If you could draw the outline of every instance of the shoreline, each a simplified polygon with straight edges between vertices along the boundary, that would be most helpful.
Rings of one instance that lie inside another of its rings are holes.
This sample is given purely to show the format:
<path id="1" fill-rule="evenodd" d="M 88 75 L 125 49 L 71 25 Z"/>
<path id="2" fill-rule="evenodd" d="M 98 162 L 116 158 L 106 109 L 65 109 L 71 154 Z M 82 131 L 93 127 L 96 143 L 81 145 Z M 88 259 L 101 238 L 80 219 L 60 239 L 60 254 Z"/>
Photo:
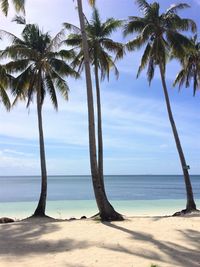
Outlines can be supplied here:
<path id="1" fill-rule="evenodd" d="M 169 216 L 180 210 L 184 209 L 185 205 L 185 199 L 177 200 L 134 200 L 110 201 L 116 210 L 122 214 L 127 217 L 140 217 L 165 216 Z M 68 219 L 74 217 L 78 219 L 82 216 L 86 216 L 88 218 L 92 216 L 98 212 L 95 201 L 93 200 L 66 200 L 62 201 L 58 200 L 59 201 L 48 201 L 47 204 L 46 215 L 59 219 Z M 37 202 L 7 202 L 3 203 L 0 203 L 0 217 L 9 217 L 17 219 L 21 219 L 26 218 L 32 215 L 36 206 Z M 196 199 L 197 207 L 200 207 L 200 199 Z"/>

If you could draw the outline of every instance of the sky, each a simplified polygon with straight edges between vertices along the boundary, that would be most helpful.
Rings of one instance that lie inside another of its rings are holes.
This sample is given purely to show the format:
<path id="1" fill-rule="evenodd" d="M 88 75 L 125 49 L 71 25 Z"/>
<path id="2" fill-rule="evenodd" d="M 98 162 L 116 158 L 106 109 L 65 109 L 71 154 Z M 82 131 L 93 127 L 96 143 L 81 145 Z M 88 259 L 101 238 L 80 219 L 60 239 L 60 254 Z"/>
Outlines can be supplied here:
<path id="1" fill-rule="evenodd" d="M 123 60 L 116 62 L 120 75 L 118 81 L 112 74 L 109 82 L 104 80 L 101 84 L 104 149 L 104 174 L 181 174 L 181 168 L 167 113 L 161 84 L 158 71 L 150 88 L 146 79 L 146 72 L 142 73 L 139 79 L 135 78 L 143 50 L 132 53 L 127 53 Z M 87 108 L 84 74 L 80 80 L 66 79 L 70 88 L 69 100 L 65 101 L 59 96 L 59 109 L 56 113 L 48 97 L 44 101 L 43 118 L 47 166 L 48 175 L 86 175 L 90 174 L 88 139 Z M 40 169 L 37 118 L 35 102 L 27 110 L 24 102 L 19 104 L 8 113 L 0 102 L 0 175 L 40 175 Z M 200 114 L 199 110 L 200 96 L 200 91 L 193 97 L 192 88 L 184 88 L 180 91 L 172 86 L 175 76 L 181 67 L 175 61 L 168 64 L 166 73 L 168 89 L 174 116 L 187 162 L 191 169 L 190 174 L 200 174 Z M 63 21 L 79 25 L 75 0 L 58 0 L 54 1 L 44 0 L 27 0 L 26 9 L 27 23 L 37 23 L 43 31 L 48 31 L 53 36 L 61 29 Z M 97 4 L 102 20 L 115 16 L 114 18 L 125 19 L 129 16 L 140 15 L 133 0 L 97 0 Z M 200 29 L 199 11 L 200 7 L 200 0 L 185 0 L 184 2 L 190 4 L 191 8 L 181 12 L 182 16 L 194 19 Z M 14 11 L 10 8 L 9 16 L 5 19 L 1 13 L 1 28 L 20 36 L 23 26 L 10 22 L 14 15 Z M 172 0 L 160 1 L 161 10 L 165 10 L 176 1 Z M 117 41 L 126 42 L 120 30 L 119 31 L 113 34 L 112 38 Z M 83 0 L 84 12 L 89 19 L 92 11 L 85 0 Z M 1 41 L 1 48 L 7 45 L 6 41 Z"/>

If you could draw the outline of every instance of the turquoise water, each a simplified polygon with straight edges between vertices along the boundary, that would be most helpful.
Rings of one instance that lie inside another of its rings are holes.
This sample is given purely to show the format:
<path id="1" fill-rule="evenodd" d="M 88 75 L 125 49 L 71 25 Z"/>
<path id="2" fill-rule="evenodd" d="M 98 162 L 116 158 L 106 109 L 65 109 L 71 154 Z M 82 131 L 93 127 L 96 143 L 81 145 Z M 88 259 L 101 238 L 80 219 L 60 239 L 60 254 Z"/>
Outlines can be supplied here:
<path id="1" fill-rule="evenodd" d="M 129 176 L 106 176 L 105 178 L 107 193 L 112 203 L 116 210 L 123 214 L 148 216 L 151 215 L 166 215 L 171 214 L 185 207 L 185 190 L 182 176 L 160 176 L 141 176 L 131 175 Z M 49 184 L 48 191 L 47 214 L 59 218 L 79 217 L 84 215 L 91 216 L 98 212 L 97 210 L 91 183 L 91 178 L 88 176 L 51 176 L 48 180 Z M 0 216 L 11 216 L 15 218 L 23 218 L 31 215 L 35 211 L 40 190 L 40 177 L 30 177 L 0 177 Z M 191 176 L 195 196 L 197 204 L 200 208 L 200 176 Z"/>
<path id="2" fill-rule="evenodd" d="M 112 201 L 112 205 L 114 206 L 116 210 L 124 215 L 131 216 L 160 216 L 170 215 L 178 211 L 179 211 L 185 207 L 185 200 L 183 199 L 181 200 L 148 200 L 116 201 Z M 96 204 L 94 200 L 79 200 L 69 201 L 66 200 L 62 201 L 47 201 L 47 214 L 50 216 L 61 219 L 70 218 L 74 217 L 79 218 L 84 215 L 89 217 L 97 213 Z M 9 202 L 0 205 L 0 217 L 8 216 L 14 218 L 18 219 L 25 218 L 31 215 L 36 207 L 37 202 Z M 200 207 L 200 201 L 198 198 L 196 201 L 197 206 Z"/>

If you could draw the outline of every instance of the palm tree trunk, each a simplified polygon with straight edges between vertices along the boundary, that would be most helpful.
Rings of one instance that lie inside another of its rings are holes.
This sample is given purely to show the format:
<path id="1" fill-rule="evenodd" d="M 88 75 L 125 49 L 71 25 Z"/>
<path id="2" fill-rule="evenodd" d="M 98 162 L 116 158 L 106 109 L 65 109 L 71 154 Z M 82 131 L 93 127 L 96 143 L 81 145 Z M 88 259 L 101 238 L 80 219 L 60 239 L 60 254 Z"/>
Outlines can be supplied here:
<path id="1" fill-rule="evenodd" d="M 196 205 L 194 200 L 192 187 L 189 174 L 188 169 L 180 141 L 176 127 L 172 112 L 169 99 L 166 83 L 165 78 L 164 71 L 162 66 L 161 63 L 159 65 L 162 83 L 163 89 L 167 107 L 168 114 L 174 137 L 180 160 L 184 177 L 185 184 L 186 190 L 187 199 L 186 210 L 183 211 L 188 212 L 190 212 L 194 210 L 196 210 Z"/>
<path id="2" fill-rule="evenodd" d="M 105 194 L 104 189 L 102 186 L 101 180 L 99 175 L 97 163 L 96 148 L 95 130 L 94 111 L 93 98 L 92 85 L 90 68 L 90 64 L 88 48 L 87 38 L 85 30 L 85 25 L 82 7 L 82 0 L 77 0 L 79 17 L 81 30 L 82 34 L 83 43 L 84 59 L 86 79 L 87 94 L 88 116 L 89 141 L 90 157 L 90 162 L 92 178 L 93 185 L 95 196 L 101 219 L 105 221 L 120 220 L 124 218 L 116 212 L 109 202 Z"/>
<path id="3" fill-rule="evenodd" d="M 45 155 L 44 138 L 43 134 L 42 117 L 42 106 L 41 102 L 40 89 L 37 93 L 37 109 L 38 121 L 39 135 L 40 153 L 41 172 L 41 190 L 40 197 L 37 208 L 36 209 L 34 213 L 34 216 L 45 216 L 46 203 L 47 193 L 47 177 L 46 164 Z"/>
<path id="4" fill-rule="evenodd" d="M 95 77 L 96 89 L 97 107 L 97 112 L 98 130 L 97 128 L 98 136 L 98 167 L 99 175 L 102 181 L 102 185 L 104 188 L 103 169 L 103 145 L 102 128 L 102 124 L 101 107 L 101 102 L 100 87 L 99 83 L 98 66 L 96 61 L 95 66 Z"/>

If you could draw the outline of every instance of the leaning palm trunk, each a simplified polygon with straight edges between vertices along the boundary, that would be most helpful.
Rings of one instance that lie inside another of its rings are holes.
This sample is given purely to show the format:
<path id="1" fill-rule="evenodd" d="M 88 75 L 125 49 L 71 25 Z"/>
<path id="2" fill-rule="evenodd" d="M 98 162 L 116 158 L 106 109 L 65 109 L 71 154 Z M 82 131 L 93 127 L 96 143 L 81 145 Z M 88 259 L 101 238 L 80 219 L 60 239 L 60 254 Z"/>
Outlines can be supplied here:
<path id="1" fill-rule="evenodd" d="M 40 89 L 37 94 L 37 108 L 38 122 L 39 134 L 40 152 L 41 173 L 41 190 L 40 197 L 37 208 L 36 209 L 34 213 L 34 216 L 45 216 L 46 203 L 47 193 L 47 179 L 46 162 L 45 157 L 44 138 L 43 134 L 42 117 L 42 106 L 41 102 Z"/>
<path id="2" fill-rule="evenodd" d="M 83 43 L 84 59 L 86 79 L 87 91 L 88 116 L 89 128 L 89 142 L 90 156 L 90 160 L 92 179 L 95 196 L 100 215 L 101 219 L 107 221 L 117 220 L 121 220 L 124 218 L 116 212 L 109 202 L 107 198 L 99 175 L 97 163 L 96 148 L 95 130 L 94 111 L 93 99 L 92 86 L 89 57 L 87 39 L 85 28 L 84 18 L 82 8 L 82 0 L 77 0 L 79 17 Z"/>
<path id="3" fill-rule="evenodd" d="M 100 178 L 102 181 L 102 185 L 104 188 L 103 170 L 103 145 L 102 128 L 102 124 L 101 107 L 101 102 L 100 87 L 99 83 L 98 66 L 96 62 L 95 65 L 95 77 L 96 89 L 97 107 L 97 116 L 98 126 L 97 130 L 98 134 L 98 169 Z"/>
<path id="4" fill-rule="evenodd" d="M 161 64 L 159 64 L 160 71 L 163 89 L 167 107 L 167 110 L 169 118 L 173 133 L 175 141 L 179 156 L 183 172 L 186 190 L 187 197 L 187 201 L 186 208 L 183 212 L 192 212 L 190 211 L 196 210 L 196 205 L 194 200 L 192 187 L 189 174 L 188 169 L 184 155 L 180 141 L 176 127 L 171 109 L 169 98 L 168 94 L 167 89 L 163 68 Z"/>

